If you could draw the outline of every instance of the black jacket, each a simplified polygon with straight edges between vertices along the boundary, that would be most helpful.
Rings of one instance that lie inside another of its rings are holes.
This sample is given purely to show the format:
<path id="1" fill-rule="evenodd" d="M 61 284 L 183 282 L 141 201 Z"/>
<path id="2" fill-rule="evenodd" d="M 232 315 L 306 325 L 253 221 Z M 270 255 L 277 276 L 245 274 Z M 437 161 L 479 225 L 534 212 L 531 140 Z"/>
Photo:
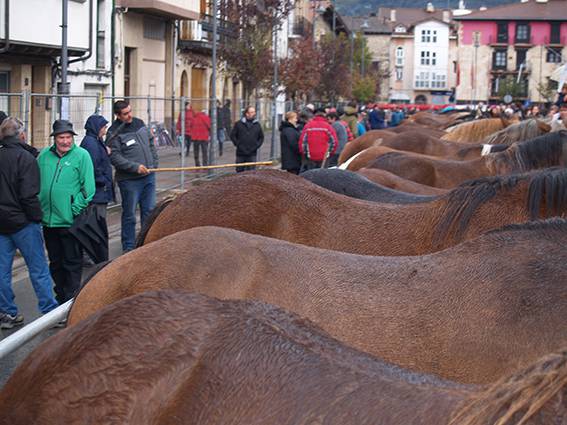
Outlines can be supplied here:
<path id="1" fill-rule="evenodd" d="M 141 163 L 148 168 L 158 168 L 158 157 L 153 138 L 143 121 L 135 117 L 130 124 L 123 124 L 120 120 L 115 120 L 109 129 L 106 141 L 107 146 L 111 147 L 111 153 L 110 157 L 112 165 L 116 168 L 116 179 L 119 181 L 144 177 L 144 175 L 136 173 Z"/>
<path id="2" fill-rule="evenodd" d="M 230 137 L 237 149 L 235 154 L 238 156 L 245 156 L 254 155 L 262 144 L 264 140 L 264 134 L 258 120 L 255 120 L 251 122 L 246 120 L 246 118 L 242 118 L 240 121 L 236 122 L 231 132 Z"/>
<path id="3" fill-rule="evenodd" d="M 0 141 L 0 234 L 12 234 L 22 229 L 31 222 L 41 222 L 43 216 L 38 196 L 40 185 L 39 169 L 34 156 L 35 149 L 24 144 L 17 137 L 7 137 Z"/>
<path id="4" fill-rule="evenodd" d="M 299 142 L 300 132 L 297 128 L 287 121 L 283 121 L 279 128 L 280 133 L 281 155 L 282 169 L 287 170 L 299 170 L 301 167 L 301 156 L 298 143 Z"/>
<path id="5" fill-rule="evenodd" d="M 81 147 L 88 151 L 92 159 L 94 168 L 96 191 L 94 196 L 91 202 L 104 204 L 112 201 L 114 197 L 113 190 L 112 169 L 110 159 L 104 141 L 98 137 L 99 132 L 108 122 L 105 118 L 99 115 L 91 115 L 85 124 L 86 134 L 81 143 Z"/>

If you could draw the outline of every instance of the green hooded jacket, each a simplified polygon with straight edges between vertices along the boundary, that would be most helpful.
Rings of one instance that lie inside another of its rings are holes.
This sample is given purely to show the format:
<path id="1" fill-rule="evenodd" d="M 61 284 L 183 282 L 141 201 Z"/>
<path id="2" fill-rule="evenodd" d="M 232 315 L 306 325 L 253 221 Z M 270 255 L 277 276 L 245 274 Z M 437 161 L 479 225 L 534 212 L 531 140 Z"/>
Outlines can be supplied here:
<path id="1" fill-rule="evenodd" d="M 350 129 L 352 133 L 355 138 L 359 136 L 358 128 L 357 109 L 347 105 L 344 109 L 344 115 L 339 118 L 344 121 L 348 124 Z"/>
<path id="2" fill-rule="evenodd" d="M 40 171 L 40 190 L 39 197 L 43 213 L 43 225 L 47 227 L 69 227 L 73 224 L 74 218 L 80 214 L 93 198 L 95 191 L 94 169 L 90 155 L 86 150 L 73 144 L 71 148 L 64 156 L 60 157 L 56 150 L 55 145 L 42 151 L 38 157 L 38 163 Z"/>

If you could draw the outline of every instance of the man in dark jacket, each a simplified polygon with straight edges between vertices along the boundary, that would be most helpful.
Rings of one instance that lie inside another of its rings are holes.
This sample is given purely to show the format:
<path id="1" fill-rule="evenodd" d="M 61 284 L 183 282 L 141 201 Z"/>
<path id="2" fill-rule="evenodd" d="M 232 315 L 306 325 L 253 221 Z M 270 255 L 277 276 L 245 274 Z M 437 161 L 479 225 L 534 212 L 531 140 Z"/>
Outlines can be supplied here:
<path id="1" fill-rule="evenodd" d="M 85 126 L 86 134 L 82 141 L 80 146 L 88 151 L 93 161 L 96 191 L 91 203 L 95 209 L 96 213 L 104 227 L 107 235 L 106 215 L 108 203 L 114 199 L 113 192 L 112 168 L 109 155 L 111 150 L 104 144 L 104 139 L 108 122 L 103 116 L 97 115 L 92 115 L 87 120 Z M 106 240 L 106 245 L 108 250 L 108 240 Z"/>
<path id="2" fill-rule="evenodd" d="M 31 282 L 37 297 L 39 310 L 45 314 L 58 306 L 53 293 L 53 284 L 44 251 L 44 243 L 41 226 L 42 212 L 38 196 L 40 188 L 40 178 L 38 166 L 34 157 L 38 153 L 35 149 L 25 143 L 25 135 L 23 123 L 15 118 L 7 118 L 0 127 L 0 208 L 0 328 L 10 328 L 23 323 L 23 318 L 14 302 L 14 295 L 11 284 L 12 262 L 17 248 L 23 256 L 28 268 Z"/>
<path id="3" fill-rule="evenodd" d="M 156 200 L 156 189 L 155 176 L 148 169 L 158 167 L 158 156 L 151 133 L 142 120 L 133 117 L 131 107 L 127 101 L 121 100 L 114 103 L 114 111 L 116 118 L 109 130 L 106 143 L 111 149 L 110 159 L 116 170 L 116 177 L 119 187 L 122 200 L 122 225 L 121 234 L 123 253 L 134 249 L 135 245 L 136 207 L 140 206 L 142 226 L 155 206 Z"/>
<path id="4" fill-rule="evenodd" d="M 236 148 L 236 163 L 256 162 L 257 158 L 257 152 L 264 140 L 264 135 L 260 124 L 256 118 L 256 112 L 254 107 L 250 106 L 246 108 L 244 116 L 240 121 L 236 122 L 231 132 L 230 137 Z M 236 168 L 236 172 L 240 172 L 255 169 L 255 166 L 240 166 Z"/>

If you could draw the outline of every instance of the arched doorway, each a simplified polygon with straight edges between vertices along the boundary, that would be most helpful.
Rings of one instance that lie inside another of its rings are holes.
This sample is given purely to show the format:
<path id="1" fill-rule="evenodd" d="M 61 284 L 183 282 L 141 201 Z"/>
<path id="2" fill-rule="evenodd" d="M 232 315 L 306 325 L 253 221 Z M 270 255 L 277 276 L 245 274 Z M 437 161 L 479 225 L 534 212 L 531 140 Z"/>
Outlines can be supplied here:
<path id="1" fill-rule="evenodd" d="M 187 97 L 189 93 L 188 90 L 189 86 L 188 83 L 188 79 L 187 72 L 184 70 L 182 73 L 180 83 L 180 96 L 184 96 Z"/>
<path id="2" fill-rule="evenodd" d="M 416 95 L 415 102 L 417 104 L 427 104 L 427 99 L 425 95 L 421 94 L 417 96 Z"/>

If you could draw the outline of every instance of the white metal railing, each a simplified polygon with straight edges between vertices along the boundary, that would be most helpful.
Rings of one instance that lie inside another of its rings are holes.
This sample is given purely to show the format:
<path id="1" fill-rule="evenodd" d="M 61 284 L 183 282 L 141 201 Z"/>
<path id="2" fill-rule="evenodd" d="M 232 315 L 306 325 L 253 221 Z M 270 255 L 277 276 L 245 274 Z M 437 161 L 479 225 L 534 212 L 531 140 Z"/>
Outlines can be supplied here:
<path id="1" fill-rule="evenodd" d="M 49 329 L 66 318 L 72 304 L 73 300 L 66 301 L 67 302 L 25 326 L 21 329 L 0 341 L 0 359 L 1 359 L 24 345 L 41 333 Z"/>

